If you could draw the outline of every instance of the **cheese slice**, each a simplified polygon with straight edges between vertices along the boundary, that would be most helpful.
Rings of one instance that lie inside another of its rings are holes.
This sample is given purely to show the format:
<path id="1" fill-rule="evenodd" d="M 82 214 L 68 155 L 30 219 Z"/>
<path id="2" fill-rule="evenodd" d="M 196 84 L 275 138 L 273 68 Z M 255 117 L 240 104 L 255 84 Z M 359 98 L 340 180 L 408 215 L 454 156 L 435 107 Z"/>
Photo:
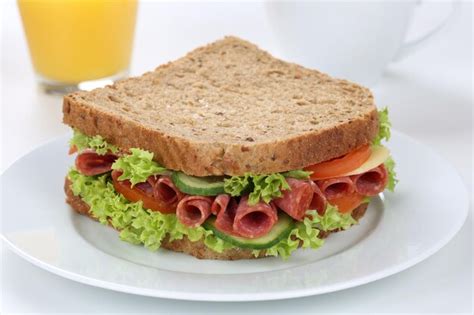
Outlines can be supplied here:
<path id="1" fill-rule="evenodd" d="M 345 176 L 354 175 L 360 174 L 370 170 L 378 166 L 383 163 L 388 159 L 390 155 L 390 152 L 386 147 L 379 145 L 375 146 L 371 146 L 371 154 L 367 161 L 365 161 L 362 165 L 355 169 L 345 174 L 341 175 L 341 176 Z"/>

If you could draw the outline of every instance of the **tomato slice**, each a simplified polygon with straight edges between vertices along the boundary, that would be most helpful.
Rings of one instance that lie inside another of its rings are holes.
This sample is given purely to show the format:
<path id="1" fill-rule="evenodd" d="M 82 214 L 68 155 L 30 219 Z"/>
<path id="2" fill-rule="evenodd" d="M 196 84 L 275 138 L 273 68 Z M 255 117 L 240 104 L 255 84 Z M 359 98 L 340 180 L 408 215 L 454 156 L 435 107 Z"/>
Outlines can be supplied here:
<path id="1" fill-rule="evenodd" d="M 176 213 L 176 204 L 166 204 L 165 202 L 156 199 L 151 196 L 146 194 L 142 191 L 136 188 L 132 188 L 130 183 L 127 181 L 120 181 L 117 179 L 119 175 L 114 176 L 114 173 L 112 177 L 113 179 L 113 184 L 116 191 L 124 196 L 128 200 L 132 202 L 137 202 L 141 200 L 143 203 L 143 207 L 150 210 L 168 214 L 169 213 Z"/>
<path id="2" fill-rule="evenodd" d="M 368 160 L 371 154 L 371 150 L 369 145 L 365 145 L 339 158 L 332 159 L 332 160 L 312 165 L 305 168 L 304 170 L 313 172 L 310 177 L 314 180 L 326 179 L 340 176 L 359 167 Z"/>
<path id="3" fill-rule="evenodd" d="M 327 201 L 331 204 L 338 207 L 339 212 L 343 213 L 347 213 L 350 212 L 359 206 L 362 202 L 364 198 L 364 196 L 356 193 L 351 193 L 353 194 L 347 194 L 340 197 L 334 198 Z"/>

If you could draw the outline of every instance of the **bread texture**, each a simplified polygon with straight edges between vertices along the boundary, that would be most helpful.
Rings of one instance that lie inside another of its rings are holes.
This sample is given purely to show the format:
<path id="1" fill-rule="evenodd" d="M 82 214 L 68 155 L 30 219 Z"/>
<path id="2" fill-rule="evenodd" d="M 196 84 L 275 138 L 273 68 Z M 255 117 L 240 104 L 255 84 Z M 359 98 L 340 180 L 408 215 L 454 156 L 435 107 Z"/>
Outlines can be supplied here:
<path id="1" fill-rule="evenodd" d="M 165 167 L 197 176 L 218 175 L 241 175 L 246 172 L 265 174 L 296 169 L 341 156 L 362 145 L 371 142 L 378 130 L 378 117 L 372 94 L 368 89 L 346 80 L 335 79 L 323 73 L 277 59 L 250 43 L 235 37 L 227 37 L 209 45 L 196 49 L 180 59 L 163 65 L 139 77 L 129 78 L 90 92 L 80 91 L 65 96 L 63 104 L 63 122 L 90 136 L 99 134 L 109 142 L 124 149 L 135 147 L 145 149 L 154 153 L 154 158 Z"/>
<path id="2" fill-rule="evenodd" d="M 249 259 L 262 258 L 266 257 L 264 251 L 261 251 L 257 258 L 253 255 L 251 250 L 235 248 L 224 250 L 221 254 L 210 249 L 201 241 L 191 242 L 185 235 L 183 239 L 171 241 L 165 238 L 162 242 L 161 247 L 172 251 L 185 253 L 186 254 L 191 255 L 199 259 L 230 260 Z M 64 188 L 66 195 L 66 202 L 78 213 L 89 217 L 95 220 L 89 211 L 90 207 L 78 196 L 74 195 L 70 187 L 71 183 L 66 177 Z M 355 220 L 361 219 L 365 214 L 368 204 L 364 203 L 357 208 L 352 213 L 352 215 Z M 333 231 L 323 232 L 318 236 L 321 238 L 325 238 L 330 234 L 339 231 L 335 230 Z"/>

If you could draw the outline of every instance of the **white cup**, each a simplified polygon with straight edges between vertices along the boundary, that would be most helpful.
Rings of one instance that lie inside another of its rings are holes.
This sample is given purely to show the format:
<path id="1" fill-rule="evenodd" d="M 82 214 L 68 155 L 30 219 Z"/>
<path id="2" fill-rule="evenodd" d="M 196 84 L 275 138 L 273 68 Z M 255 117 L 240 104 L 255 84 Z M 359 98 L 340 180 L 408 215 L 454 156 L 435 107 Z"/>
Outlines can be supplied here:
<path id="1" fill-rule="evenodd" d="M 351 1 L 343 2 L 335 1 L 321 2 L 295 1 L 275 2 L 266 2 L 267 16 L 284 59 L 325 72 L 333 76 L 346 79 L 370 86 L 378 80 L 389 62 L 400 60 L 422 46 L 445 26 L 448 18 L 453 16 L 454 8 L 458 7 L 454 1 L 452 13 L 439 25 L 430 32 L 411 42 L 404 42 L 406 33 L 411 21 L 415 7 L 418 1 L 403 1 L 395 2 L 381 1 L 361 2 Z"/>

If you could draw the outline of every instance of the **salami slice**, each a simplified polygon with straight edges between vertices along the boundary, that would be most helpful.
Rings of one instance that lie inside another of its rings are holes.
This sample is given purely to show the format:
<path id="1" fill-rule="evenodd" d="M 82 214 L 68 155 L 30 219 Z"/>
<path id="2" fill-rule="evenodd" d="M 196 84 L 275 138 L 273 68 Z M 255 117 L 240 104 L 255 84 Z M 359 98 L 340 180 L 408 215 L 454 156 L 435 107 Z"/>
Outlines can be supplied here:
<path id="1" fill-rule="evenodd" d="M 180 201 L 185 195 L 175 186 L 170 177 L 166 176 L 150 176 L 146 181 L 151 184 L 153 188 L 153 197 L 167 204 L 174 204 Z"/>
<path id="2" fill-rule="evenodd" d="M 151 197 L 155 196 L 154 195 L 153 190 L 153 186 L 149 182 L 145 182 L 143 183 L 138 183 L 132 188 L 130 189 L 137 189 L 141 191 L 147 195 Z"/>
<path id="3" fill-rule="evenodd" d="M 221 194 L 217 196 L 216 197 L 211 207 L 211 213 L 215 215 L 218 215 L 221 211 L 225 211 L 228 205 L 231 198 L 231 196 L 226 194 Z"/>
<path id="4" fill-rule="evenodd" d="M 232 198 L 228 195 L 222 194 L 224 195 L 218 195 L 214 201 L 211 209 L 212 213 L 216 213 L 217 217 L 215 223 L 215 227 L 221 231 L 227 234 L 236 236 L 240 236 L 238 233 L 234 231 L 233 226 L 235 216 L 238 205 L 236 199 Z"/>
<path id="5" fill-rule="evenodd" d="M 95 151 L 91 150 L 85 150 L 76 156 L 75 165 L 77 170 L 84 175 L 89 176 L 93 176 L 105 173 L 111 171 L 111 167 L 117 158 L 116 154 L 112 154 L 98 155 Z"/>
<path id="6" fill-rule="evenodd" d="M 195 227 L 199 226 L 208 218 L 211 213 L 211 206 L 213 202 L 213 198 L 209 197 L 201 196 L 186 196 L 178 203 L 177 208 L 176 214 L 179 221 L 183 224 L 189 227 Z"/>
<path id="7" fill-rule="evenodd" d="M 362 174 L 351 176 L 351 178 L 354 184 L 356 192 L 361 195 L 368 196 L 373 196 L 378 194 L 384 190 L 387 184 L 388 180 L 388 174 L 385 167 L 382 163 L 381 165 Z"/>
<path id="8" fill-rule="evenodd" d="M 313 190 L 313 194 L 309 209 L 313 210 L 317 210 L 317 212 L 321 215 L 325 214 L 325 210 L 327 205 L 327 200 L 325 196 L 317 185 L 312 181 L 310 181 L 311 186 Z"/>
<path id="9" fill-rule="evenodd" d="M 267 204 L 263 202 L 260 202 L 254 205 L 248 205 L 248 196 L 243 196 L 240 200 L 239 204 L 237 208 L 233 224 L 233 230 L 241 236 L 249 238 L 256 238 L 267 234 L 271 229 L 278 219 L 276 207 L 272 204 Z"/>
<path id="10" fill-rule="evenodd" d="M 288 215 L 297 220 L 303 220 L 306 211 L 309 209 L 313 199 L 314 191 L 309 181 L 295 179 L 293 178 L 287 178 L 287 182 L 291 188 L 288 190 L 284 190 L 281 198 L 278 198 L 273 201 L 276 206 L 288 214 Z"/>
<path id="11" fill-rule="evenodd" d="M 328 179 L 324 180 L 319 180 L 316 182 L 319 187 L 324 195 L 329 200 L 353 193 L 355 189 L 353 182 L 350 177 L 346 176 L 345 177 L 341 177 Z"/>

